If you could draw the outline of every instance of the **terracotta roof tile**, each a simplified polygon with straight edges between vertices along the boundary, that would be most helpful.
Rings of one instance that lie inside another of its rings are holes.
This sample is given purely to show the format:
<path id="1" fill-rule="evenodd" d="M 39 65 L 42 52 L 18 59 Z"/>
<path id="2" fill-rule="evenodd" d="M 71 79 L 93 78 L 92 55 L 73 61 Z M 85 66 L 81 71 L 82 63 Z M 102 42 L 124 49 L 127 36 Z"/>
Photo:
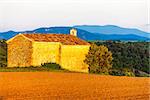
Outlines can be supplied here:
<path id="1" fill-rule="evenodd" d="M 89 43 L 85 41 L 78 38 L 78 37 L 67 34 L 31 34 L 27 33 L 29 34 L 24 33 L 23 35 L 28 38 L 34 41 L 41 42 L 61 42 L 62 44 L 69 45 L 89 45 Z"/>

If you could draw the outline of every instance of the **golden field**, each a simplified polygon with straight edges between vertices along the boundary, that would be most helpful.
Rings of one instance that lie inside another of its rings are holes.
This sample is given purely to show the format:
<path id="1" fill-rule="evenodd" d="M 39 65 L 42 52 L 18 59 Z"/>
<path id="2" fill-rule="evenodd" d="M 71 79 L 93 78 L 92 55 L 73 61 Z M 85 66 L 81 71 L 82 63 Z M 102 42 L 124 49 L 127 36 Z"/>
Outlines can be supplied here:
<path id="1" fill-rule="evenodd" d="M 18 99 L 25 100 L 56 100 L 54 99 L 61 100 L 149 100 L 150 94 L 149 88 L 150 86 L 150 78 L 132 77 L 109 76 L 96 75 L 92 74 L 74 73 L 51 72 L 50 72 L 0 72 L 0 100 L 14 100 Z"/>

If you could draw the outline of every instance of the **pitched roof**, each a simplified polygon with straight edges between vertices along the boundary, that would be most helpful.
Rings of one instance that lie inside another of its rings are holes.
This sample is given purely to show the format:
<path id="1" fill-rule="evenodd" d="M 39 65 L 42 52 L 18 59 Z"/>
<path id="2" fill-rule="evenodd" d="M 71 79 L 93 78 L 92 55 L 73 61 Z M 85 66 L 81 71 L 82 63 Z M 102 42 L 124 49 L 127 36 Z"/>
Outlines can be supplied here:
<path id="1" fill-rule="evenodd" d="M 21 34 L 28 38 L 34 41 L 41 42 L 61 42 L 62 44 L 69 45 L 89 45 L 89 43 L 83 40 L 82 40 L 75 36 L 67 34 Z"/>

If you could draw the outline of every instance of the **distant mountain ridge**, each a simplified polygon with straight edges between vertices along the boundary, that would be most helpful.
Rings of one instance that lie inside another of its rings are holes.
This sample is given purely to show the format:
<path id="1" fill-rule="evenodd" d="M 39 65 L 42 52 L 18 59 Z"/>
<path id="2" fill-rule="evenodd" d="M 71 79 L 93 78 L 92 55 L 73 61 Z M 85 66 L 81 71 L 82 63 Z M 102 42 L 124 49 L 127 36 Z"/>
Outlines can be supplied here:
<path id="1" fill-rule="evenodd" d="M 123 28 L 118 26 L 112 25 L 106 25 L 102 26 L 96 25 L 76 25 L 78 26 L 73 26 L 76 28 L 88 31 L 89 32 L 93 33 L 108 34 L 116 34 L 123 35 L 132 34 L 144 37 L 149 37 L 150 39 L 150 33 L 142 31 L 137 29 L 127 28 Z"/>
<path id="2" fill-rule="evenodd" d="M 78 37 L 85 40 L 126 40 L 124 41 L 133 40 L 148 41 L 150 40 L 149 35 L 149 33 L 143 32 L 139 30 L 135 29 L 127 29 L 121 28 L 120 30 L 120 27 L 116 26 L 109 25 L 107 26 L 88 26 L 83 25 L 83 26 L 64 27 L 47 27 L 39 28 L 34 30 L 28 31 L 14 32 L 16 31 L 1 32 L 0 35 L 0 39 L 5 39 L 7 40 L 20 33 L 38 33 L 36 34 L 40 33 L 49 34 L 47 33 L 53 34 L 51 33 L 55 34 L 53 33 L 60 34 L 68 34 L 70 33 L 70 29 L 75 28 L 77 29 L 78 33 Z M 130 32 L 127 31 L 129 30 Z M 141 35 L 136 35 L 139 34 Z M 118 32 L 117 30 L 118 28 Z M 125 33 L 126 32 L 128 33 Z"/>

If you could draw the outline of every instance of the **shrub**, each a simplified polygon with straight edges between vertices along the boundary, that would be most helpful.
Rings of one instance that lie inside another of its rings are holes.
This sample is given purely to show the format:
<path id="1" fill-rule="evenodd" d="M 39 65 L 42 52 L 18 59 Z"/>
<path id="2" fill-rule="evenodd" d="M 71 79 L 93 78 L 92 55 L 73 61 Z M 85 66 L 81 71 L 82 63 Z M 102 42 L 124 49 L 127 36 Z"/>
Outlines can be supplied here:
<path id="1" fill-rule="evenodd" d="M 111 69 L 109 72 L 110 75 L 119 76 L 124 76 L 124 73 L 119 69 Z"/>
<path id="2" fill-rule="evenodd" d="M 44 65 L 43 63 L 41 67 L 45 67 L 46 68 L 58 70 L 62 68 L 61 67 L 59 64 L 53 63 L 44 63 Z"/>
<path id="3" fill-rule="evenodd" d="M 135 76 L 134 73 L 130 70 L 132 69 L 124 68 L 123 71 L 124 72 L 124 76 Z"/>
<path id="4" fill-rule="evenodd" d="M 111 69 L 109 73 L 110 75 L 119 76 L 135 76 L 135 75 L 131 69 L 127 68 L 114 68 L 112 69 Z"/>
<path id="5" fill-rule="evenodd" d="M 91 73 L 95 73 L 108 74 L 109 70 L 112 66 L 112 58 L 113 60 L 112 55 L 112 54 L 109 50 L 108 52 L 108 48 L 102 45 L 103 46 L 98 46 L 94 44 L 92 44 L 88 53 L 86 56 L 86 60 L 85 58 L 84 62 L 89 65 L 89 72 Z"/>

